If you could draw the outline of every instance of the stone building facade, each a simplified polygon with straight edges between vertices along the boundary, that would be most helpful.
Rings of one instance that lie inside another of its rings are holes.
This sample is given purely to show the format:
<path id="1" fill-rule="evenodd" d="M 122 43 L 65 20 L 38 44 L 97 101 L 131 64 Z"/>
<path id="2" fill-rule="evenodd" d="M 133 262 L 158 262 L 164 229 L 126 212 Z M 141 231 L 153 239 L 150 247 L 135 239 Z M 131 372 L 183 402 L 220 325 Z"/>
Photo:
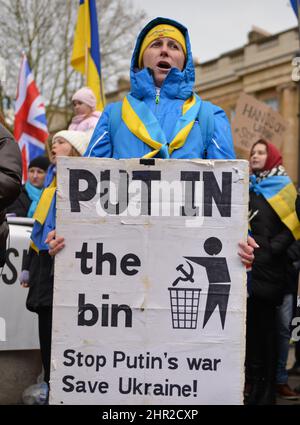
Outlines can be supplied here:
<path id="1" fill-rule="evenodd" d="M 244 92 L 268 104 L 276 110 L 284 117 L 288 124 L 282 151 L 284 163 L 290 176 L 294 181 L 298 181 L 298 84 L 292 80 L 293 65 L 292 61 L 299 50 L 299 43 L 298 28 L 294 28 L 272 35 L 254 27 L 248 35 L 248 44 L 240 48 L 226 53 L 215 59 L 196 66 L 196 91 L 201 97 L 219 105 L 225 110 L 229 118 L 233 118 L 237 101 L 240 94 Z"/>

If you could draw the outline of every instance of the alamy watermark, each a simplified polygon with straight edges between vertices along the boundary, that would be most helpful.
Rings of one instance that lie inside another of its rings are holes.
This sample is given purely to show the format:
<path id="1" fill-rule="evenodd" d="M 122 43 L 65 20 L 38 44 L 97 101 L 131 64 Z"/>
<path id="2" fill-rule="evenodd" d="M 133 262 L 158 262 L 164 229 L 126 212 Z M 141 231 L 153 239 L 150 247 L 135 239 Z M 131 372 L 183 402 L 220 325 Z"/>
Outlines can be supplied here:
<path id="1" fill-rule="evenodd" d="M 131 181 L 128 184 L 120 181 L 118 185 L 111 181 L 105 180 L 97 184 L 97 194 L 99 194 L 99 198 L 96 203 L 96 209 L 97 215 L 104 217 L 110 215 L 118 215 L 122 217 L 131 217 L 135 218 L 140 216 L 163 217 L 186 217 L 185 222 L 186 227 L 198 227 L 203 225 L 204 219 L 202 214 L 203 202 L 203 181 L 187 181 L 183 183 L 179 181 L 167 182 L 169 181 L 152 181 L 151 184 L 141 180 Z"/>
<path id="2" fill-rule="evenodd" d="M 72 213 L 79 213 L 87 201 L 92 203 L 96 210 L 96 214 L 101 217 L 114 216 L 137 218 L 138 217 L 154 217 L 183 218 L 185 227 L 202 227 L 205 217 L 212 217 L 216 215 L 222 217 L 231 217 L 232 189 L 232 172 L 222 172 L 221 178 L 217 179 L 213 171 L 205 171 L 202 176 L 197 172 L 187 171 L 181 172 L 179 178 L 174 180 L 162 179 L 160 171 L 154 170 L 133 171 L 132 176 L 124 170 L 118 170 L 113 172 L 106 170 L 100 172 L 100 177 L 87 170 L 70 169 L 69 193 L 70 209 Z"/>
<path id="3" fill-rule="evenodd" d="M 291 337 L 294 342 L 298 342 L 300 339 L 300 317 L 298 316 L 296 317 L 294 317 L 291 323 L 291 324 L 293 327 L 292 333 Z"/>
<path id="4" fill-rule="evenodd" d="M 293 68 L 292 72 L 291 77 L 294 82 L 298 82 L 300 79 L 300 57 L 294 57 L 292 60 L 292 64 Z"/>

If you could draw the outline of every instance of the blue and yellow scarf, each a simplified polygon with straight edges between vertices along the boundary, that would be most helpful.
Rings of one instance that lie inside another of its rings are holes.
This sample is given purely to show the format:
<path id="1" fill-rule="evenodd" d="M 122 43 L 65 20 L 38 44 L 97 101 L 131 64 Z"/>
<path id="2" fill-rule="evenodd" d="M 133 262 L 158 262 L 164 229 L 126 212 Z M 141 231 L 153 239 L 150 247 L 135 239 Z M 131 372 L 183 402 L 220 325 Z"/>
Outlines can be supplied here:
<path id="1" fill-rule="evenodd" d="M 30 200 L 32 201 L 28 211 L 27 213 L 27 217 L 32 218 L 34 213 L 36 209 L 43 190 L 42 188 L 38 188 L 34 186 L 28 181 L 25 184 L 25 188 Z"/>
<path id="2" fill-rule="evenodd" d="M 262 177 L 254 175 L 250 175 L 250 191 L 252 191 L 263 196 L 282 221 L 289 229 L 292 233 L 295 239 L 296 240 L 300 239 L 300 224 L 295 211 L 295 204 L 297 193 L 293 183 L 287 175 L 283 172 L 284 168 L 280 165 L 281 175 L 274 169 L 270 171 L 273 171 Z"/>
<path id="3" fill-rule="evenodd" d="M 40 198 L 39 202 L 33 217 L 35 220 L 31 236 L 31 246 L 37 253 L 41 250 L 48 250 L 49 248 L 45 241 L 49 232 L 55 228 L 56 202 L 56 167 L 52 165 L 49 167 L 47 175 L 45 181 L 45 187 Z"/>
<path id="4" fill-rule="evenodd" d="M 152 151 L 142 157 L 145 158 L 151 158 L 156 156 L 162 158 L 169 158 L 173 151 L 183 146 L 190 132 L 199 113 L 201 101 L 197 95 L 192 96 L 184 102 L 182 110 L 182 115 L 178 121 L 174 125 L 174 130 L 171 142 L 168 143 L 164 132 L 157 119 L 152 112 L 144 102 L 128 94 L 123 100 L 122 109 L 122 119 L 130 131 L 137 137 L 153 149 Z"/>

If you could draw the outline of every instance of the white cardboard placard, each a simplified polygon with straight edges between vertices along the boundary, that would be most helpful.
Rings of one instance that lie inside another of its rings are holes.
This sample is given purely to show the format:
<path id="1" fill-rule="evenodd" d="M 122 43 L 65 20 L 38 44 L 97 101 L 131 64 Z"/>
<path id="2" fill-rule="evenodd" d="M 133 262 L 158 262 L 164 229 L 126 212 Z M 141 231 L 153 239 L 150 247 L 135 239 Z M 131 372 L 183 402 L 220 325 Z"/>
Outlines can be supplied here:
<path id="1" fill-rule="evenodd" d="M 248 208 L 248 161 L 153 160 L 145 164 L 138 160 L 120 160 L 91 158 L 59 158 L 58 165 L 57 233 L 65 238 L 66 247 L 56 256 L 53 317 L 50 404 L 243 404 L 245 336 L 246 286 L 246 272 L 238 256 L 238 241 L 246 239 Z"/>

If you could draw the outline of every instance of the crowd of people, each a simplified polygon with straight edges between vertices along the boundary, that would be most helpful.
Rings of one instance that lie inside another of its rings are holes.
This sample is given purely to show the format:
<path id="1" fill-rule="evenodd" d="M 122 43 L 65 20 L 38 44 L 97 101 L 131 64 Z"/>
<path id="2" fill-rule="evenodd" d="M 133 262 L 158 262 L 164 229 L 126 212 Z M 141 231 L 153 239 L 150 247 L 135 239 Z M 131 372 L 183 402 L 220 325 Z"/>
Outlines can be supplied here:
<path id="1" fill-rule="evenodd" d="M 81 88 L 72 97 L 74 116 L 68 128 L 53 135 L 50 151 L 50 158 L 40 157 L 31 160 L 28 169 L 29 180 L 21 187 L 21 168 L 19 151 L 14 152 L 14 176 L 11 172 L 2 177 L 4 168 L 0 163 L 0 250 L 0 254 L 5 251 L 3 244 L 6 236 L 4 207 L 10 215 L 35 218 L 30 248 L 23 264 L 20 279 L 22 286 L 29 289 L 26 305 L 29 310 L 38 314 L 40 343 L 45 382 L 50 386 L 50 364 L 54 257 L 68 242 L 55 232 L 56 185 L 56 160 L 58 156 L 105 157 L 119 159 L 129 158 L 212 159 L 235 159 L 234 149 L 229 121 L 221 108 L 203 100 L 194 92 L 195 72 L 188 32 L 182 24 L 166 18 L 156 18 L 147 24 L 138 36 L 130 67 L 131 89 L 122 102 L 109 104 L 102 113 L 95 110 L 96 98 L 88 87 Z M 252 269 L 248 274 L 248 285 L 246 351 L 245 369 L 246 373 L 245 402 L 251 405 L 260 404 L 275 404 L 276 393 L 286 398 L 297 399 L 300 395 L 300 391 L 291 389 L 288 384 L 287 359 L 291 334 L 291 321 L 295 315 L 298 273 L 295 263 L 300 260 L 300 202 L 295 189 L 282 164 L 281 154 L 273 144 L 260 138 L 252 147 L 249 159 L 250 171 L 249 238 L 240 242 L 237 253 L 245 265 L 251 265 Z M 6 153 L 2 140 L 7 144 L 13 144 L 11 136 L 0 129 L 0 161 Z M 9 189 L 9 196 L 4 194 L 5 187 L 1 182 L 8 174 L 15 189 Z M 300 373 L 299 344 L 292 372 Z M 290 195 L 277 197 L 284 192 Z"/>

